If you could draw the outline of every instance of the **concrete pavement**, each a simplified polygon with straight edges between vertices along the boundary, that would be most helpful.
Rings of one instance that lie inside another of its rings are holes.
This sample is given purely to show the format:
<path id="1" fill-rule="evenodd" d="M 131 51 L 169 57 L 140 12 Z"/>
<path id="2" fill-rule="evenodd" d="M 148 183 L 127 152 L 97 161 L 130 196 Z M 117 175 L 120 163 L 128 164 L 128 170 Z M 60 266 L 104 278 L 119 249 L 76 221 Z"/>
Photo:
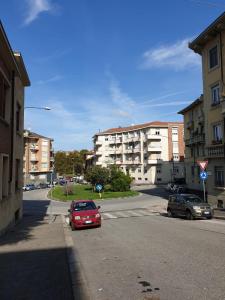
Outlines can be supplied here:
<path id="1" fill-rule="evenodd" d="M 46 214 L 50 201 L 44 197 L 45 192 L 41 190 L 38 198 L 38 193 L 26 193 L 25 197 L 28 199 L 24 203 L 24 215 L 20 223 L 1 238 L 0 245 L 0 300 L 38 300 L 42 299 L 49 300 L 62 300 L 83 299 L 83 286 L 77 283 L 76 290 L 76 294 L 73 293 L 71 275 L 68 260 L 68 255 L 73 249 L 73 245 L 69 245 L 65 237 L 65 229 L 61 216 L 55 216 L 50 220 Z M 75 265 L 73 276 L 73 282 L 79 283 L 80 279 L 79 266 Z"/>

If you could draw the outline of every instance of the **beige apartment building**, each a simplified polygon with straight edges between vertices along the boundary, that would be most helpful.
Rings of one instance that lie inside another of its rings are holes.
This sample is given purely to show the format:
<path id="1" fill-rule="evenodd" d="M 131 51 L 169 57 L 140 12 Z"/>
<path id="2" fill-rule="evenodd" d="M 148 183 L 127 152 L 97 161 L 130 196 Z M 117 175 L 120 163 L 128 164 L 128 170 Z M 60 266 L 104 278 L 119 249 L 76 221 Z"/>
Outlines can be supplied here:
<path id="1" fill-rule="evenodd" d="M 33 182 L 37 183 L 44 182 L 51 182 L 51 174 L 54 170 L 53 171 L 54 165 L 54 153 L 52 145 L 53 143 L 53 139 L 43 136 L 27 130 L 25 130 L 24 133 L 24 166 L 23 164 L 24 182 L 25 184 Z"/>
<path id="2" fill-rule="evenodd" d="M 129 173 L 134 180 L 135 183 L 146 183 L 153 184 L 166 183 L 177 178 L 184 178 L 184 162 L 183 123 L 179 122 L 157 122 L 159 121 L 126 127 L 113 128 L 103 132 L 100 132 L 94 135 L 94 143 L 95 157 L 94 164 L 104 167 L 114 164 L 119 166 L 125 173 Z"/>
<path id="3" fill-rule="evenodd" d="M 29 79 L 21 54 L 18 52 L 13 52 L 1 22 L 0 24 L 0 79 L 0 234 L 1 234 L 16 222 L 22 215 L 22 199 L 23 173 L 23 144 L 24 104 L 24 88 L 30 85 Z"/>
<path id="4" fill-rule="evenodd" d="M 224 179 L 225 163 L 225 139 L 224 135 L 225 129 L 225 84 L 224 80 L 225 72 L 225 13 L 224 13 L 208 27 L 194 40 L 189 45 L 190 49 L 201 55 L 202 59 L 203 96 L 204 129 L 205 133 L 205 153 L 201 156 L 209 162 L 207 169 L 209 175 L 206 184 L 208 195 L 208 201 L 216 206 L 225 206 L 225 183 Z M 192 121 L 187 117 L 184 123 Z"/>
<path id="5" fill-rule="evenodd" d="M 178 113 L 184 115 L 184 125 L 185 147 L 185 166 L 186 182 L 188 189 L 194 193 L 199 193 L 200 195 L 203 190 L 202 182 L 200 179 L 200 168 L 197 162 L 205 160 L 205 133 L 204 118 L 204 114 L 203 101 L 204 103 L 203 95 L 202 95 L 188 106 Z"/>

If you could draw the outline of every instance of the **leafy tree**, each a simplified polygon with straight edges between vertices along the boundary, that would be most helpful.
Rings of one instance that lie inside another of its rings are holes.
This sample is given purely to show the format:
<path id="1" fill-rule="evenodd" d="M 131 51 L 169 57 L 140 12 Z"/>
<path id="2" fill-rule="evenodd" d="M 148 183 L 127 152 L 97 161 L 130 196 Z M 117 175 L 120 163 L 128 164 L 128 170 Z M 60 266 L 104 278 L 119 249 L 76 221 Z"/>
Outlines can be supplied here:
<path id="1" fill-rule="evenodd" d="M 101 184 L 103 187 L 104 189 L 104 185 L 108 183 L 109 181 L 110 176 L 110 172 L 109 169 L 102 167 L 99 166 L 95 166 L 89 170 L 88 171 L 85 177 L 85 179 L 89 182 L 94 186 L 97 184 Z"/>
<path id="2" fill-rule="evenodd" d="M 110 169 L 110 177 L 111 189 L 114 191 L 126 191 L 130 190 L 130 185 L 132 181 L 132 178 L 128 175 L 124 174 L 117 166 L 112 166 Z"/>

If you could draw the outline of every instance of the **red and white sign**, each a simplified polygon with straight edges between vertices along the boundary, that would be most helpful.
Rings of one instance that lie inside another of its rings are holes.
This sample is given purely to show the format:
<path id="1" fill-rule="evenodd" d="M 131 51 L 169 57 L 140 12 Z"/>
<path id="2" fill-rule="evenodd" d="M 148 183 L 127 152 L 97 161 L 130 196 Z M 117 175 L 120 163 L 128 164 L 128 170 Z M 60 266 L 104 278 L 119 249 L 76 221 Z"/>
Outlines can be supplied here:
<path id="1" fill-rule="evenodd" d="M 197 162 L 203 172 L 205 170 L 208 164 L 208 161 L 197 161 Z"/>

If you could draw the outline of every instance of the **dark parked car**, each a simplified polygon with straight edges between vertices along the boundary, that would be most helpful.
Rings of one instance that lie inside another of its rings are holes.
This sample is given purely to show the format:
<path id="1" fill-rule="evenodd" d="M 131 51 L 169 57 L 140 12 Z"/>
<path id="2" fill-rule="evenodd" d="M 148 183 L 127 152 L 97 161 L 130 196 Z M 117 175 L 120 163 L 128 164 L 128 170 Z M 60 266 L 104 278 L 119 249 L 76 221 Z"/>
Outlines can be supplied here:
<path id="1" fill-rule="evenodd" d="M 169 217 L 173 217 L 178 216 L 185 217 L 190 220 L 192 220 L 196 218 L 204 218 L 211 219 L 213 216 L 213 211 L 209 204 L 202 201 L 202 199 L 196 195 L 192 194 L 174 194 L 169 196 L 167 211 Z"/>

